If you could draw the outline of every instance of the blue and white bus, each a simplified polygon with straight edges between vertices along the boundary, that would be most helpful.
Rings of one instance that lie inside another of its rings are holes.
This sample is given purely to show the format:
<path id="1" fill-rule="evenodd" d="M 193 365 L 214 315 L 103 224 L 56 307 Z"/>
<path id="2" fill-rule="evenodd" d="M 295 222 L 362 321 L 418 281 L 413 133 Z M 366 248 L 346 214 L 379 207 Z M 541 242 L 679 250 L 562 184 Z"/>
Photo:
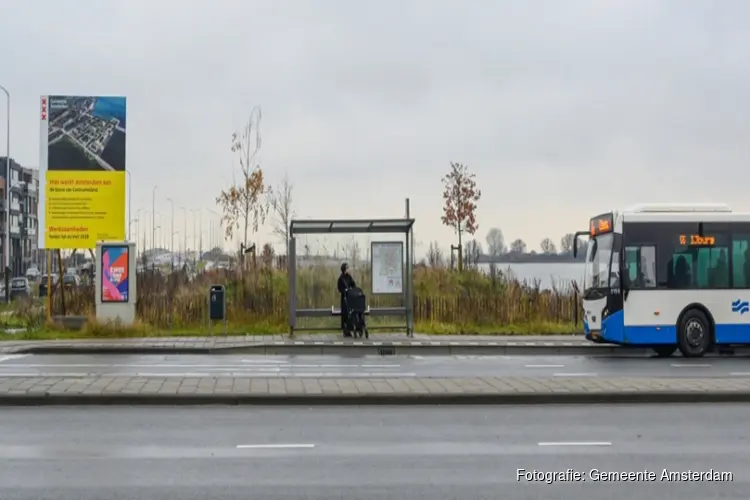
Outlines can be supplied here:
<path id="1" fill-rule="evenodd" d="M 725 204 L 685 205 L 681 204 L 643 204 L 624 210 L 601 214 L 591 219 L 588 231 L 576 233 L 574 255 L 578 252 L 578 236 L 588 235 L 589 241 L 586 252 L 586 267 L 582 292 L 585 336 L 590 341 L 652 348 L 661 356 L 671 356 L 678 348 L 684 357 L 700 357 L 718 345 L 750 344 L 750 213 L 735 213 Z"/>

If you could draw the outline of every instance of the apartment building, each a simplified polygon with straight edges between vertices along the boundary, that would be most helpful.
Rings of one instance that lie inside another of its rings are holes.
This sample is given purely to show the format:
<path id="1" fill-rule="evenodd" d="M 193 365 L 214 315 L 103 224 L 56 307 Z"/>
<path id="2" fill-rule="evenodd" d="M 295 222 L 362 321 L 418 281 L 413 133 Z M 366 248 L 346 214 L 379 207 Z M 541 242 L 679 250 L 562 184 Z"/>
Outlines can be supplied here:
<path id="1" fill-rule="evenodd" d="M 13 276 L 23 276 L 27 269 L 33 265 L 39 265 L 43 259 L 38 248 L 38 224 L 39 202 L 39 169 L 23 167 L 11 158 L 10 187 L 10 265 Z M 0 216 L 0 234 L 2 238 L 1 244 L 3 263 L 5 258 L 5 232 L 8 227 L 5 220 L 6 189 L 5 168 L 6 161 L 5 157 L 0 157 L 0 204 L 2 208 Z"/>

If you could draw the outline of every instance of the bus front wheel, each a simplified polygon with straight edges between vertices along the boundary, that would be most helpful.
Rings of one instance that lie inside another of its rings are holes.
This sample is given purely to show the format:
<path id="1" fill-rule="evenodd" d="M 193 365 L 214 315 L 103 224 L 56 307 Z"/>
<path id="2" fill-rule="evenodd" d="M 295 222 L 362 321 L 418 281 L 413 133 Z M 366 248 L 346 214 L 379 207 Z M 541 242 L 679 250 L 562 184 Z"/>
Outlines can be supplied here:
<path id="1" fill-rule="evenodd" d="M 655 348 L 654 349 L 654 350 L 658 357 L 670 357 L 677 350 L 677 346 L 660 346 Z"/>
<path id="2" fill-rule="evenodd" d="M 710 324 L 705 314 L 701 311 L 697 309 L 690 309 L 684 315 L 678 327 L 678 343 L 679 349 L 684 357 L 702 357 L 710 348 L 712 337 Z"/>

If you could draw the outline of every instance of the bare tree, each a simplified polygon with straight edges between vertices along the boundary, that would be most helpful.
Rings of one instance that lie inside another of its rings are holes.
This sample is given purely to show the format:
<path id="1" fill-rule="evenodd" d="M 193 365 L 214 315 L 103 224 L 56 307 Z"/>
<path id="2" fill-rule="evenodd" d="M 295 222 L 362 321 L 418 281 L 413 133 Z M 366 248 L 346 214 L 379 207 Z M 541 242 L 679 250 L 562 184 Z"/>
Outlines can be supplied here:
<path id="1" fill-rule="evenodd" d="M 518 254 L 522 254 L 526 253 L 527 247 L 526 243 L 521 239 L 520 238 L 515 240 L 511 243 L 510 250 L 510 252 Z"/>
<path id="2" fill-rule="evenodd" d="M 491 228 L 488 233 L 486 237 L 486 242 L 488 246 L 487 252 L 489 256 L 493 257 L 497 257 L 501 255 L 506 252 L 504 236 L 500 228 Z"/>
<path id="3" fill-rule="evenodd" d="M 572 233 L 567 233 L 561 238 L 560 245 L 560 252 L 565 254 L 572 253 L 573 248 L 574 234 Z"/>
<path id="4" fill-rule="evenodd" d="M 438 243 L 435 241 L 430 243 L 427 256 L 427 261 L 430 267 L 436 268 L 440 268 L 444 267 L 445 262 L 445 258 L 443 253 L 439 247 Z"/>
<path id="5" fill-rule="evenodd" d="M 555 246 L 553 242 L 550 238 L 545 238 L 540 242 L 540 247 L 543 253 L 546 254 L 553 254 L 557 253 L 556 247 Z"/>
<path id="6" fill-rule="evenodd" d="M 273 211 L 273 234 L 279 238 L 283 242 L 285 250 L 285 254 L 289 254 L 289 230 L 290 222 L 296 215 L 293 208 L 293 186 L 286 172 L 278 187 L 269 193 L 270 201 L 270 205 Z"/>
<path id="7" fill-rule="evenodd" d="M 465 253 L 467 262 L 470 268 L 476 268 L 483 252 L 482 251 L 481 243 L 475 239 L 471 239 L 466 245 L 464 253 Z"/>

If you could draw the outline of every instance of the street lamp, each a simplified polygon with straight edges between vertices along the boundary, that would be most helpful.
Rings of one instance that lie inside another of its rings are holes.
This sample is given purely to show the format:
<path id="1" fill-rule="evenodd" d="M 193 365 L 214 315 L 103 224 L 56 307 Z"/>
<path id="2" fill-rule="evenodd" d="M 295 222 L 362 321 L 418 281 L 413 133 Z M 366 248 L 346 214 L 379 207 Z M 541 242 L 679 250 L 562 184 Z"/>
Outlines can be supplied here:
<path id="1" fill-rule="evenodd" d="M 216 247 L 221 247 L 220 242 L 220 238 L 219 234 L 221 230 L 221 215 L 217 212 L 211 209 L 207 209 L 209 213 L 214 214 L 217 218 L 219 223 L 216 228 L 216 232 L 214 235 L 214 229 L 211 230 L 212 236 L 214 240 L 214 244 L 212 245 L 212 249 Z"/>
<path id="2" fill-rule="evenodd" d="M 187 261 L 187 211 L 186 207 L 179 207 L 183 212 L 183 225 L 184 223 L 183 232 L 183 258 Z"/>
<path id="3" fill-rule="evenodd" d="M 174 237 L 175 233 L 174 228 L 174 202 L 171 197 L 166 199 L 171 203 L 171 226 L 170 233 L 171 231 L 170 248 L 170 258 L 172 270 L 174 269 Z"/>
<path id="4" fill-rule="evenodd" d="M 197 243 L 196 224 L 196 220 L 195 215 L 198 210 L 194 209 L 190 209 L 193 214 L 193 242 L 194 252 L 197 247 Z M 195 259 L 194 257 L 194 264 L 197 263 L 197 254 Z"/>
<path id="5" fill-rule="evenodd" d="M 131 241 L 131 222 L 132 214 L 131 210 L 132 190 L 132 179 L 130 171 L 126 169 L 126 173 L 128 178 L 127 188 L 128 192 L 128 206 L 127 210 L 128 224 L 128 241 Z"/>
<path id="6" fill-rule="evenodd" d="M 152 191 L 152 238 L 151 242 L 152 246 L 152 249 L 155 249 L 155 244 L 156 240 L 155 238 L 156 230 L 155 217 L 156 213 L 155 208 L 155 203 L 156 193 L 158 186 L 154 185 Z"/>
<path id="7" fill-rule="evenodd" d="M 0 89 L 5 94 L 7 102 L 6 115 L 6 163 L 5 176 L 6 180 L 5 193 L 5 227 L 4 250 L 5 280 L 5 296 L 6 302 L 10 303 L 10 182 L 11 178 L 10 155 L 10 92 L 0 84 Z"/>

